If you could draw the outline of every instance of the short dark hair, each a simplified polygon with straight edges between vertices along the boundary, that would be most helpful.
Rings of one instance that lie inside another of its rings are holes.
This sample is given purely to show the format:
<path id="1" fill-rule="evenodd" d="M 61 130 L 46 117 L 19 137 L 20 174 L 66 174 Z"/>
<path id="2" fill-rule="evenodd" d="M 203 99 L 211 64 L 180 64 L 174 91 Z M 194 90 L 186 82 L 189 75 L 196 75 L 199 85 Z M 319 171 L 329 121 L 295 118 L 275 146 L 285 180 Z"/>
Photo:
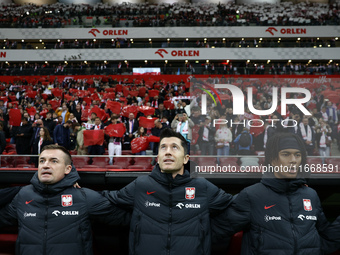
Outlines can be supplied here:
<path id="1" fill-rule="evenodd" d="M 301 148 L 300 152 L 301 154 L 301 165 L 303 168 L 307 161 L 307 156 L 305 147 L 304 143 L 300 137 L 295 134 L 291 133 L 276 133 L 275 135 L 269 138 L 266 144 L 265 157 L 265 165 L 271 165 L 273 161 L 278 159 L 279 155 L 280 147 L 280 141 L 291 137 L 295 138 L 298 144 L 299 148 Z"/>
<path id="2" fill-rule="evenodd" d="M 180 139 L 181 141 L 181 146 L 183 147 L 184 151 L 184 155 L 188 154 L 187 142 L 186 140 L 180 133 L 176 132 L 169 128 L 166 128 L 162 130 L 160 134 L 160 144 L 163 138 L 166 138 L 175 137 Z"/>
<path id="3" fill-rule="evenodd" d="M 41 149 L 41 153 L 46 150 L 59 150 L 63 151 L 66 155 L 65 160 L 65 164 L 67 165 L 71 165 L 72 163 L 72 158 L 70 152 L 64 147 L 59 145 L 52 144 L 44 146 L 42 150 Z"/>

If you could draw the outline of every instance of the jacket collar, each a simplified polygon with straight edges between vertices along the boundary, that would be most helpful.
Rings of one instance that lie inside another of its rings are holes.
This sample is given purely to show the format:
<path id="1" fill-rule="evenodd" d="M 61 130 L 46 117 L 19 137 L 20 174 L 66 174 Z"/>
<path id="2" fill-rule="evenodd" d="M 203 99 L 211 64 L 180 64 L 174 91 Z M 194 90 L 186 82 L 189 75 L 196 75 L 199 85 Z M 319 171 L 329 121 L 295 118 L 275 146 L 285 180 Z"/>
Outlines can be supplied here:
<path id="1" fill-rule="evenodd" d="M 41 183 L 38 178 L 38 172 L 35 173 L 31 180 L 31 183 L 38 192 L 46 194 L 55 194 L 60 192 L 69 187 L 73 186 L 76 182 L 80 180 L 79 174 L 78 173 L 73 165 L 72 164 L 72 169 L 70 173 L 67 175 L 60 181 L 54 184 L 48 185 Z"/>
<path id="2" fill-rule="evenodd" d="M 170 185 L 170 184 L 174 186 L 180 186 L 190 181 L 191 180 L 189 171 L 185 167 L 183 175 L 177 174 L 175 178 L 173 178 L 171 173 L 165 173 L 161 172 L 158 162 L 153 169 L 150 175 L 150 176 L 158 182 L 164 185 Z M 189 164 L 189 162 L 185 165 L 185 166 Z"/>
<path id="3" fill-rule="evenodd" d="M 261 183 L 269 187 L 274 191 L 278 193 L 288 193 L 293 192 L 297 190 L 306 184 L 306 179 L 301 178 L 291 179 L 280 179 L 276 178 L 273 174 L 267 174 L 262 178 Z"/>

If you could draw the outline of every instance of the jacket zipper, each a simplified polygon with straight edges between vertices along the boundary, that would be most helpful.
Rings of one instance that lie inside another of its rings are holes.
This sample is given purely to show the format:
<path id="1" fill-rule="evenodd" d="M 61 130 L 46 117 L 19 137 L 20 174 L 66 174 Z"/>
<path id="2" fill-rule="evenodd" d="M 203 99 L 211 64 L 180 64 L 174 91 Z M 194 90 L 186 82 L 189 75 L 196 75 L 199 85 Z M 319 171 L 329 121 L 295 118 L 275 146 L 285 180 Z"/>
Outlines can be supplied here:
<path id="1" fill-rule="evenodd" d="M 292 234 L 294 242 L 294 253 L 292 254 L 297 254 L 297 242 L 296 233 L 294 227 L 294 225 L 293 220 L 294 222 L 293 213 L 291 200 L 291 196 L 290 195 L 286 196 L 288 197 L 289 204 L 290 216 L 290 221 L 292 232 Z"/>
<path id="2" fill-rule="evenodd" d="M 48 214 L 49 204 L 48 197 L 47 195 L 46 203 L 45 218 L 44 225 L 44 229 L 43 246 L 43 254 L 46 255 L 47 253 L 46 249 L 47 243 L 46 245 L 47 239 L 47 231 L 48 223 L 47 225 L 48 221 Z"/>
<path id="3" fill-rule="evenodd" d="M 172 183 L 169 183 L 169 188 L 170 192 L 169 197 L 169 212 L 168 229 L 168 234 L 166 250 L 167 248 L 167 254 L 170 255 L 171 241 L 171 236 L 172 220 Z"/>

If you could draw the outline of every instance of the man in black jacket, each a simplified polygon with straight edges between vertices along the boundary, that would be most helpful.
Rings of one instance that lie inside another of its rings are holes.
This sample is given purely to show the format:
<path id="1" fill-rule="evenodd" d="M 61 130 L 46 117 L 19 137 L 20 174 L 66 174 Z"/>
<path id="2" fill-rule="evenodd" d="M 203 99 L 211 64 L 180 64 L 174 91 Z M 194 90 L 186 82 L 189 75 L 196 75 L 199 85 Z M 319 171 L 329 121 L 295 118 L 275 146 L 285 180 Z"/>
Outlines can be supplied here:
<path id="1" fill-rule="evenodd" d="M 266 170 L 261 182 L 246 188 L 240 192 L 222 217 L 214 219 L 213 226 L 217 233 L 221 231 L 217 236 L 229 236 L 243 229 L 242 249 L 241 254 L 248 255 L 266 254 L 270 255 L 287 254 L 312 255 L 327 254 L 332 252 L 332 237 L 330 233 L 329 224 L 322 210 L 320 199 L 315 191 L 306 185 L 307 174 L 305 170 L 306 158 L 306 150 L 303 142 L 297 135 L 290 133 L 277 133 L 268 140 L 265 155 L 265 162 L 263 170 Z"/>
<path id="2" fill-rule="evenodd" d="M 130 226 L 129 247 L 130 254 L 167 254 L 176 255 L 180 254 L 193 255 L 209 255 L 211 248 L 211 240 L 210 217 L 215 216 L 227 207 L 232 197 L 203 178 L 191 178 L 187 167 L 189 159 L 186 142 L 183 136 L 170 129 L 164 129 L 161 133 L 157 164 L 150 175 L 140 177 L 119 191 L 104 192 L 111 202 L 122 207 L 132 209 L 133 213 Z"/>
<path id="3" fill-rule="evenodd" d="M 63 147 L 56 145 L 49 145 L 44 147 L 40 155 L 38 171 L 33 177 L 30 185 L 23 187 L 13 200 L 9 205 L 0 210 L 0 226 L 9 224 L 16 220 L 19 222 L 19 228 L 16 249 L 16 254 L 25 255 L 40 255 L 44 254 L 53 255 L 61 255 L 92 254 L 92 241 L 90 221 L 90 217 L 100 218 L 98 216 L 105 216 L 102 221 L 114 224 L 128 223 L 129 215 L 124 211 L 115 207 L 105 198 L 98 193 L 88 189 L 77 189 L 72 186 L 79 180 L 79 175 L 75 169 L 71 164 L 71 157 L 68 151 Z"/>

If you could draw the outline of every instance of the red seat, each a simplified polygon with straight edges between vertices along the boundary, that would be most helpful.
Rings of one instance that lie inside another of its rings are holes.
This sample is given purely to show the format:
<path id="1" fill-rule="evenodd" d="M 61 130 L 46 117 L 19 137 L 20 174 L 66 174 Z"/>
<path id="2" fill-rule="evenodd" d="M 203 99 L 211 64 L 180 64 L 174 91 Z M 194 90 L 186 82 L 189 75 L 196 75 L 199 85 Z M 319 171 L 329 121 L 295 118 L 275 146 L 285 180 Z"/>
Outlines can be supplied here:
<path id="1" fill-rule="evenodd" d="M 72 159 L 73 163 L 76 168 L 80 168 L 84 167 L 85 164 L 86 166 L 88 159 L 87 157 L 72 157 Z"/>
<path id="2" fill-rule="evenodd" d="M 308 157 L 307 159 L 307 163 L 308 165 L 312 165 L 313 163 L 313 165 L 322 164 L 322 159 L 320 158 L 312 158 Z"/>
<path id="3" fill-rule="evenodd" d="M 17 164 L 17 166 L 15 167 L 20 168 L 36 168 L 35 165 L 36 164 Z"/>
<path id="4" fill-rule="evenodd" d="M 152 159 L 152 157 L 134 157 L 134 165 L 151 165 Z"/>
<path id="5" fill-rule="evenodd" d="M 219 158 L 220 162 L 220 165 L 225 165 L 238 166 L 238 162 L 239 158 L 235 157 L 221 157 Z"/>
<path id="6" fill-rule="evenodd" d="M 92 159 L 94 160 L 93 161 L 92 166 L 101 167 L 99 168 L 107 167 L 109 158 L 107 157 L 96 157 Z"/>
<path id="7" fill-rule="evenodd" d="M 29 164 L 30 157 L 24 156 L 20 157 L 13 157 L 13 161 L 12 163 L 15 168 L 17 165 L 24 164 Z"/>

